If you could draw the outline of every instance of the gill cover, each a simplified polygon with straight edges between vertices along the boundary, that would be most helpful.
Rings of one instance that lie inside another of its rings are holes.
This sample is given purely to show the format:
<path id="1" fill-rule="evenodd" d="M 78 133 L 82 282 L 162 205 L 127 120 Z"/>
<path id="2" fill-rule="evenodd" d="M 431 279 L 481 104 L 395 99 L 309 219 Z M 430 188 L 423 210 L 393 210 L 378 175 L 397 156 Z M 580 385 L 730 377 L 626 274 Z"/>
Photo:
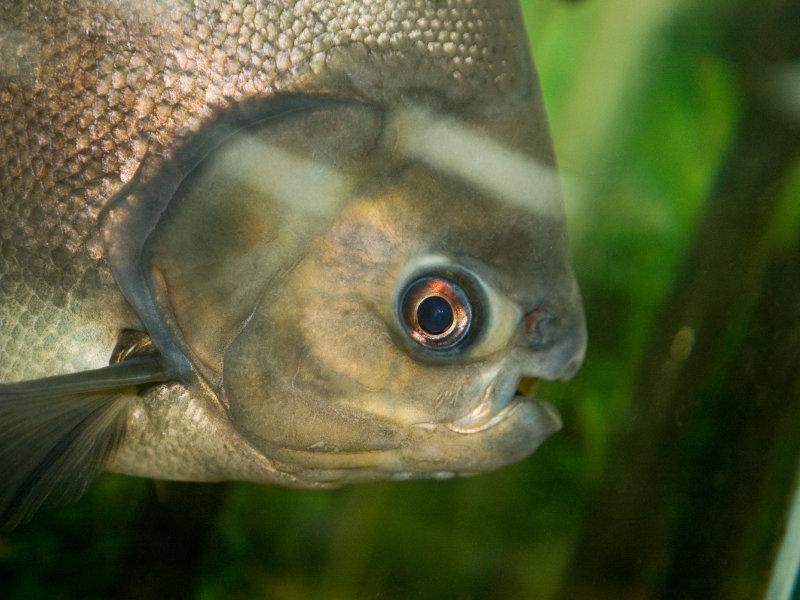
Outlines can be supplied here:
<path id="1" fill-rule="evenodd" d="M 191 380 L 196 370 L 219 373 L 219 363 L 224 344 L 253 308 L 260 288 L 296 246 L 288 239 L 301 218 L 308 217 L 309 230 L 314 228 L 315 210 L 339 203 L 346 184 L 327 172 L 322 162 L 314 163 L 291 150 L 304 144 L 305 133 L 322 148 L 327 142 L 329 155 L 339 150 L 331 146 L 333 141 L 362 140 L 358 135 L 342 135 L 342 131 L 302 129 L 331 125 L 331 118 L 311 122 L 308 115 L 356 111 L 368 119 L 364 125 L 355 121 L 355 130 L 371 125 L 368 107 L 325 98 L 289 97 L 257 103 L 220 118 L 177 151 L 173 159 L 150 170 L 146 158 L 135 177 L 104 209 L 104 232 L 109 258 L 118 284 L 137 311 L 168 365 L 179 379 Z"/>

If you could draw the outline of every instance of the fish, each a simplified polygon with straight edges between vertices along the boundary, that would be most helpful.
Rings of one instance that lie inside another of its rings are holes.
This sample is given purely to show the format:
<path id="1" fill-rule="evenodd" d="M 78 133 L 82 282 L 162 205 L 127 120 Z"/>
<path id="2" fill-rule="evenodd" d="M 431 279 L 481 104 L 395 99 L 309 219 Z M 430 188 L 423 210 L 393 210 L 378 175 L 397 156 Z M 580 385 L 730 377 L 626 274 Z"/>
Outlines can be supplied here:
<path id="1" fill-rule="evenodd" d="M 562 426 L 557 409 L 534 395 L 537 381 L 567 381 L 583 362 L 587 335 L 581 297 L 570 263 L 559 177 L 540 88 L 518 4 L 510 0 L 78 0 L 66 2 L 0 0 L 0 405 L 0 525 L 9 529 L 27 521 L 40 509 L 76 501 L 103 471 L 178 481 L 239 481 L 320 490 L 358 482 L 476 475 L 520 461 Z"/>

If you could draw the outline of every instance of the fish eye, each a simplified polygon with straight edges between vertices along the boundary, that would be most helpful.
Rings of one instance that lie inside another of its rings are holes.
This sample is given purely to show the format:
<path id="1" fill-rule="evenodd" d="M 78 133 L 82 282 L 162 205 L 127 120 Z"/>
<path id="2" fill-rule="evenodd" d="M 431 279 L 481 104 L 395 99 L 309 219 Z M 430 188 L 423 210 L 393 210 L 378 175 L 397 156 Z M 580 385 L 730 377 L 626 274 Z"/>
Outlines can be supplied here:
<path id="1" fill-rule="evenodd" d="M 463 288 L 454 282 L 441 277 L 429 276 L 414 280 L 405 290 L 400 305 L 400 311 L 406 332 L 415 340 L 426 348 L 440 350 L 451 349 L 465 339 L 472 325 L 473 307 Z"/>

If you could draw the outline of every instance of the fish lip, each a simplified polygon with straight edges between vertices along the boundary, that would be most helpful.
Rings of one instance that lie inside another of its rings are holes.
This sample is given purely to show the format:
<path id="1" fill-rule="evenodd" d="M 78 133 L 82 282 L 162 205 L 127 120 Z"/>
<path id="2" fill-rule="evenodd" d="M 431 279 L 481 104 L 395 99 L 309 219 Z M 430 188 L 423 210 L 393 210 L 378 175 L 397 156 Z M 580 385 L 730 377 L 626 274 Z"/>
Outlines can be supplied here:
<path id="1" fill-rule="evenodd" d="M 547 411 L 553 419 L 557 429 L 561 427 L 561 419 L 557 409 L 550 404 L 534 398 L 534 392 L 540 378 L 528 377 L 522 377 L 517 380 L 513 393 L 502 393 L 503 389 L 498 391 L 497 379 L 493 381 L 487 387 L 481 400 L 471 412 L 453 421 L 444 424 L 447 428 L 456 433 L 465 434 L 475 434 L 489 429 L 509 418 L 518 406 L 524 402 L 531 402 L 539 405 Z"/>

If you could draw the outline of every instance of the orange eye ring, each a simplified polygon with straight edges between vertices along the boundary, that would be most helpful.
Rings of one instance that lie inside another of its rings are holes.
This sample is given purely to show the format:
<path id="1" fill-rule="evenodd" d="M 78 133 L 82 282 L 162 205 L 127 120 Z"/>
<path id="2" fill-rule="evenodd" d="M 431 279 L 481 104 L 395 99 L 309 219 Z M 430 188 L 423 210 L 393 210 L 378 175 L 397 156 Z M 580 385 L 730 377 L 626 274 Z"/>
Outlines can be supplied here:
<path id="1" fill-rule="evenodd" d="M 472 306 L 465 292 L 456 284 L 438 277 L 424 277 L 411 282 L 401 300 L 401 313 L 407 333 L 416 341 L 427 348 L 436 349 L 446 349 L 451 348 L 463 340 L 469 331 L 472 319 Z"/>

